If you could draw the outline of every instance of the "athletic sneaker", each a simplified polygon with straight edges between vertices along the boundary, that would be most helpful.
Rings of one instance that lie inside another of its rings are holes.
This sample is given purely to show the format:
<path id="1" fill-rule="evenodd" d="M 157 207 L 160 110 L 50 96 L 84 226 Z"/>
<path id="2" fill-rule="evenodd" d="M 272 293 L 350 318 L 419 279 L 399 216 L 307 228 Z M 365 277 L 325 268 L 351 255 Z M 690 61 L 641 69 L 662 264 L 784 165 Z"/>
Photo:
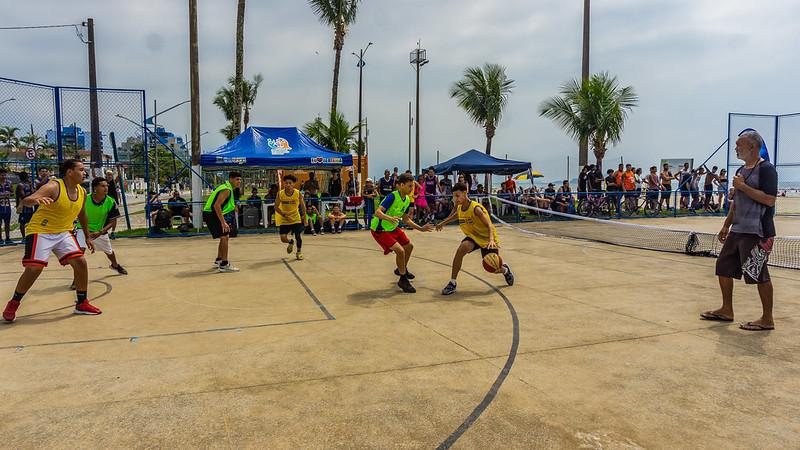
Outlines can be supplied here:
<path id="1" fill-rule="evenodd" d="M 11 322 L 15 321 L 16 311 L 20 305 L 20 301 L 11 299 L 7 304 L 3 313 L 3 317 L 7 322 Z"/>
<path id="2" fill-rule="evenodd" d="M 454 284 L 451 280 L 441 291 L 442 295 L 450 295 L 456 292 L 457 286 L 455 282 Z"/>
<path id="3" fill-rule="evenodd" d="M 128 273 L 126 269 L 119 264 L 115 267 L 113 265 L 109 266 L 111 269 L 116 270 L 119 274 L 123 275 L 127 275 Z"/>
<path id="4" fill-rule="evenodd" d="M 407 270 L 406 273 L 407 278 L 410 280 L 414 279 L 415 277 L 412 273 Z M 398 276 L 400 276 L 400 273 L 398 268 L 397 267 L 394 271 L 394 274 Z"/>
<path id="5" fill-rule="evenodd" d="M 406 277 L 401 277 L 397 284 L 403 291 L 403 292 L 410 293 L 414 293 L 417 291 Z"/>
<path id="6" fill-rule="evenodd" d="M 98 315 L 102 313 L 100 309 L 90 304 L 88 300 L 82 302 L 75 305 L 74 314 L 85 315 Z"/>
<path id="7" fill-rule="evenodd" d="M 222 273 L 239 272 L 240 270 L 239 268 L 232 266 L 230 263 L 226 265 L 220 265 L 218 269 L 218 272 Z"/>
<path id="8" fill-rule="evenodd" d="M 508 265 L 504 263 L 503 266 L 506 270 L 504 274 L 505 281 L 506 281 L 509 286 L 513 286 L 515 278 L 513 273 Z"/>
<path id="9" fill-rule="evenodd" d="M 287 254 L 291 254 L 293 252 L 294 248 L 294 239 L 290 240 L 287 246 Z"/>
<path id="10" fill-rule="evenodd" d="M 301 251 L 298 251 L 296 254 L 296 259 L 298 260 L 302 260 L 304 259 L 303 255 Z"/>
<path id="11" fill-rule="evenodd" d="M 220 265 L 221 260 L 215 260 L 213 264 L 213 268 L 216 269 L 218 269 Z"/>

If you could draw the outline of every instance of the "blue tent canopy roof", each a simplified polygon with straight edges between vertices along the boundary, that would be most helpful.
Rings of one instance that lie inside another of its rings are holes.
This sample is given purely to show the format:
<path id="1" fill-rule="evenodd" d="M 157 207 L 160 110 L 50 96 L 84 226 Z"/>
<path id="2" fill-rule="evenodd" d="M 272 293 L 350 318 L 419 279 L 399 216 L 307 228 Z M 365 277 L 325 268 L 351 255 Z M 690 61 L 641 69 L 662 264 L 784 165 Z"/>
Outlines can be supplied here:
<path id="1" fill-rule="evenodd" d="M 473 149 L 433 167 L 435 172 L 438 174 L 450 173 L 455 171 L 469 173 L 489 173 L 501 175 L 510 175 L 526 171 L 531 168 L 531 163 L 496 158 L 474 149 Z"/>
<path id="2" fill-rule="evenodd" d="M 201 155 L 201 166 L 205 167 L 224 166 L 254 166 L 274 168 L 322 168 L 346 166 L 352 166 L 352 155 L 333 151 L 325 148 L 314 141 L 295 127 L 255 127 L 251 126 L 231 141 L 211 152 Z"/>

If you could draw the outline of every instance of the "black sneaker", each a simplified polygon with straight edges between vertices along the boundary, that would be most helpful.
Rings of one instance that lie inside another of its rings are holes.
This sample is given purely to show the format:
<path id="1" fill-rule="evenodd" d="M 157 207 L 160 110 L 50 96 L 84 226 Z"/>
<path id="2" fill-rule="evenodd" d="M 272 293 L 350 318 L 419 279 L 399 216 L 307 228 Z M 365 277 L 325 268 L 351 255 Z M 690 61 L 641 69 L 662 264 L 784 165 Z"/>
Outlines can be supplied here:
<path id="1" fill-rule="evenodd" d="M 288 244 L 287 247 L 287 254 L 289 254 L 293 253 L 294 245 L 294 239 L 291 239 Z"/>
<path id="2" fill-rule="evenodd" d="M 403 291 L 403 292 L 410 293 L 414 293 L 417 291 L 406 277 L 401 277 L 397 284 Z"/>
<path id="3" fill-rule="evenodd" d="M 128 273 L 126 269 L 119 264 L 117 264 L 116 267 L 112 265 L 110 267 L 111 269 L 116 270 L 119 274 L 123 275 L 127 275 Z"/>
<path id="4" fill-rule="evenodd" d="M 415 277 L 414 275 L 407 270 L 406 273 L 406 277 L 410 280 L 414 279 Z M 398 276 L 400 276 L 399 268 L 398 270 L 397 267 L 394 271 L 394 274 Z"/>
<path id="5" fill-rule="evenodd" d="M 503 266 L 506 270 L 506 274 L 505 272 L 504 275 L 505 280 L 509 286 L 513 286 L 515 278 L 513 273 L 508 265 L 504 263 Z"/>
<path id="6" fill-rule="evenodd" d="M 456 284 L 451 281 L 441 290 L 442 295 L 450 295 L 456 292 L 457 287 Z"/>

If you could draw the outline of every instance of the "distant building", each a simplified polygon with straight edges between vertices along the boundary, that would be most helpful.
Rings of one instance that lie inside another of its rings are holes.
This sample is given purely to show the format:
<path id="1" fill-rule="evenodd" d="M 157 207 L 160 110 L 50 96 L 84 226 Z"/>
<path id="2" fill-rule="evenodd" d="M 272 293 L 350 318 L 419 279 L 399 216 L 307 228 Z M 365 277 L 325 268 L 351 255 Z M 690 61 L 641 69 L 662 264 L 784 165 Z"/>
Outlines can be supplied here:
<path id="1" fill-rule="evenodd" d="M 63 146 L 67 148 L 67 146 L 79 149 L 91 149 L 91 133 L 85 132 L 78 126 L 71 125 L 71 126 L 62 127 L 61 137 Z M 46 131 L 46 142 L 53 145 L 57 145 L 57 136 L 54 130 L 51 129 Z M 100 143 L 103 148 L 103 136 L 101 132 Z"/>

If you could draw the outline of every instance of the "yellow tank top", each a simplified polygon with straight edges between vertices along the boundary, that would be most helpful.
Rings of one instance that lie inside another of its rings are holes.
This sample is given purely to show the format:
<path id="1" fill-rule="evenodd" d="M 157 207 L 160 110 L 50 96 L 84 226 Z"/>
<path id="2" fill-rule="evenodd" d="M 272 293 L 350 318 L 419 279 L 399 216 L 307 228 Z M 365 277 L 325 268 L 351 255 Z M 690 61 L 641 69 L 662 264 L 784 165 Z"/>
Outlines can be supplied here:
<path id="1" fill-rule="evenodd" d="M 483 222 L 475 216 L 475 209 L 481 209 L 486 216 L 491 221 L 490 217 L 486 209 L 479 203 L 473 199 L 465 212 L 461 206 L 457 206 L 459 225 L 462 232 L 476 242 L 480 247 L 484 248 L 488 245 L 489 239 L 489 230 Z M 493 236 L 495 244 L 499 247 L 500 244 L 496 229 L 493 228 Z"/>
<path id="2" fill-rule="evenodd" d="M 282 216 L 278 214 L 274 215 L 277 225 L 289 225 L 301 223 L 299 208 L 300 192 L 296 189 L 294 190 L 292 195 L 287 195 L 284 189 L 281 189 L 278 194 L 280 201 L 280 209 L 288 218 Z"/>
<path id="3" fill-rule="evenodd" d="M 77 185 L 77 199 L 74 201 L 69 198 L 64 182 L 60 179 L 56 179 L 59 186 L 59 194 L 56 201 L 48 205 L 40 205 L 33 215 L 26 229 L 26 235 L 42 233 L 49 233 L 54 234 L 73 230 L 74 223 L 85 203 L 85 192 L 82 186 Z"/>

